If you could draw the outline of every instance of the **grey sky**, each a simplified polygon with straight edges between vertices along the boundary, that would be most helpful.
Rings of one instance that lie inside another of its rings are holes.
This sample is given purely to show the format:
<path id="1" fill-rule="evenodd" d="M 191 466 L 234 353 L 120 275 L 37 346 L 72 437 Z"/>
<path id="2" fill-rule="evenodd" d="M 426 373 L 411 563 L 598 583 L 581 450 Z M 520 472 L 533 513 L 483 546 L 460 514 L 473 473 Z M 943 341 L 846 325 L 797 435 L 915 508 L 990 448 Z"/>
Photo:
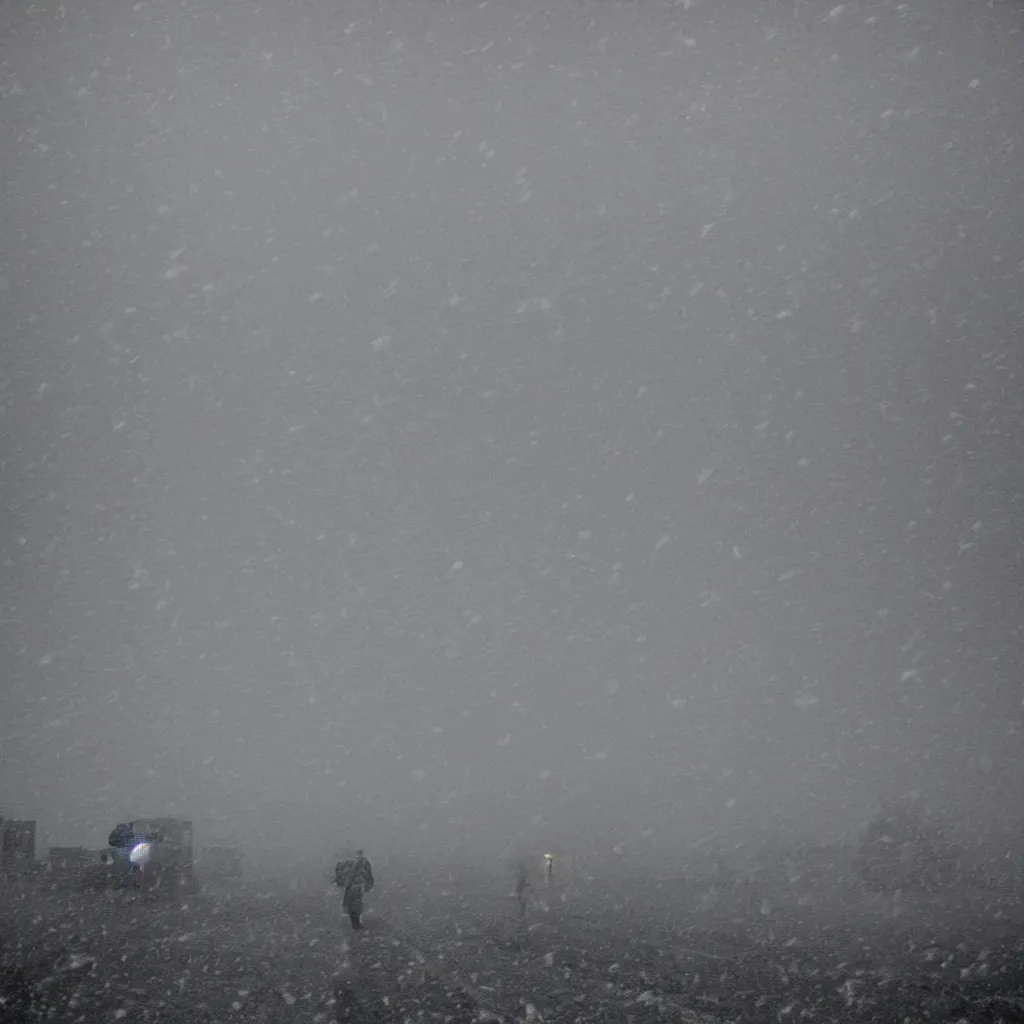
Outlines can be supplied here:
<path id="1" fill-rule="evenodd" d="M 684 839 L 792 820 L 824 835 L 850 828 L 887 794 L 918 788 L 962 818 L 1020 817 L 1022 329 L 1021 13 L 1001 3 L 974 14 L 961 3 L 756 4 L 432 3 L 254 5 L 42 5 L 4 16 L 2 86 L 2 652 L 0 812 L 37 816 L 54 840 L 101 842 L 112 823 L 134 813 L 190 813 L 213 834 L 280 836 L 300 827 L 317 842 L 451 841 L 497 849 L 546 814 L 564 832 L 576 817 L 603 840 L 653 827 Z"/>

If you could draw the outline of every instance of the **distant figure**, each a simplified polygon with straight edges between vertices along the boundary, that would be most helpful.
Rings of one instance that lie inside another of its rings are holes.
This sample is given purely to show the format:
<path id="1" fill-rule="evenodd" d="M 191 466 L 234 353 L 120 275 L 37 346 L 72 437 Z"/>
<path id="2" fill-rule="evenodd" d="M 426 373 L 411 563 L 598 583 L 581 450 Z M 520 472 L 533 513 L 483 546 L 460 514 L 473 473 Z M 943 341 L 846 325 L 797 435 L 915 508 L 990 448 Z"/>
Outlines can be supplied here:
<path id="1" fill-rule="evenodd" d="M 371 865 L 363 850 L 358 849 L 355 858 L 337 864 L 335 870 L 335 882 L 343 891 L 343 906 L 349 917 L 353 930 L 360 930 L 362 926 L 361 921 L 364 894 L 372 890 L 375 884 Z"/>
<path id="2" fill-rule="evenodd" d="M 545 881 L 548 886 L 550 886 L 553 880 L 554 856 L 547 852 L 544 856 L 544 863 Z"/>
<path id="3" fill-rule="evenodd" d="M 519 917 L 525 917 L 527 906 L 529 898 L 529 870 L 524 862 L 520 860 L 517 863 L 516 896 L 519 908 Z"/>

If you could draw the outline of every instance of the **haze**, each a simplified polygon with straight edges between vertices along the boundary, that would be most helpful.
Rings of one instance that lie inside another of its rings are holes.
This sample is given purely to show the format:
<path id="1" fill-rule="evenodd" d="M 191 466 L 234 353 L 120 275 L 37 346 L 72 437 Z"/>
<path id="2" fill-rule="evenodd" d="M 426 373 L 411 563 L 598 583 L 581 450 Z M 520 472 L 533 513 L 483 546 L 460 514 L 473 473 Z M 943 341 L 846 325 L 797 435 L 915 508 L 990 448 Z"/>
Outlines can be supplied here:
<path id="1" fill-rule="evenodd" d="M 960 826 L 983 829 L 1021 820 L 1022 271 L 1022 14 L 1011 4 L 472 3 L 38 4 L 4 11 L 2 53 L 2 653 L 0 814 L 38 818 L 44 842 L 102 844 L 114 822 L 152 813 L 192 816 L 204 841 L 246 841 L 263 850 L 501 856 L 511 846 L 544 841 L 646 857 L 710 839 L 741 843 L 783 828 L 823 840 L 855 831 L 883 800 L 914 789 Z"/>

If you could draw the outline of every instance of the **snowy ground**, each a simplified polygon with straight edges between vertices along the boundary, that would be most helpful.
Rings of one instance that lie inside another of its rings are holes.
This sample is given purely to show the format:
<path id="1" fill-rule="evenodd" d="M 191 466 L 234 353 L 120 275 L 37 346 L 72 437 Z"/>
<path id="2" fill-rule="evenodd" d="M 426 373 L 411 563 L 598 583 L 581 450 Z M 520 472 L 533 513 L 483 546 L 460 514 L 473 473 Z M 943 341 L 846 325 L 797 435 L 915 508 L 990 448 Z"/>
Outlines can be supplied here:
<path id="1" fill-rule="evenodd" d="M 609 892 L 609 886 L 555 890 L 519 922 L 510 896 L 483 879 L 385 879 L 373 895 L 366 933 L 354 939 L 330 890 L 260 892 L 256 887 L 218 896 L 205 893 L 180 903 L 131 893 L 59 892 L 46 885 L 2 893 L 3 1021 L 264 1021 L 541 1019 L 551 1021 L 753 1021 L 1024 1020 L 1024 954 L 1024 913 L 1004 900 L 909 905 L 893 920 L 865 902 L 853 916 L 772 902 L 764 893 L 713 902 Z"/>

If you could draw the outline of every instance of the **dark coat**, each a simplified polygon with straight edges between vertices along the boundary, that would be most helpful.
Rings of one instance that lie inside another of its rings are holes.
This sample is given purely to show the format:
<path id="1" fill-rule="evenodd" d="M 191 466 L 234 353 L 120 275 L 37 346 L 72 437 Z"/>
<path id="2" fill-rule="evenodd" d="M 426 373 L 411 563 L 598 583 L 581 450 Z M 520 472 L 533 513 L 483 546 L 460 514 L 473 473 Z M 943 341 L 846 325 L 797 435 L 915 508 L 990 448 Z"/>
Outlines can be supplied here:
<path id="1" fill-rule="evenodd" d="M 336 864 L 335 873 L 335 883 L 343 888 L 343 905 L 349 913 L 362 913 L 364 893 L 371 891 L 375 884 L 371 864 L 366 857 L 361 857 Z"/>

